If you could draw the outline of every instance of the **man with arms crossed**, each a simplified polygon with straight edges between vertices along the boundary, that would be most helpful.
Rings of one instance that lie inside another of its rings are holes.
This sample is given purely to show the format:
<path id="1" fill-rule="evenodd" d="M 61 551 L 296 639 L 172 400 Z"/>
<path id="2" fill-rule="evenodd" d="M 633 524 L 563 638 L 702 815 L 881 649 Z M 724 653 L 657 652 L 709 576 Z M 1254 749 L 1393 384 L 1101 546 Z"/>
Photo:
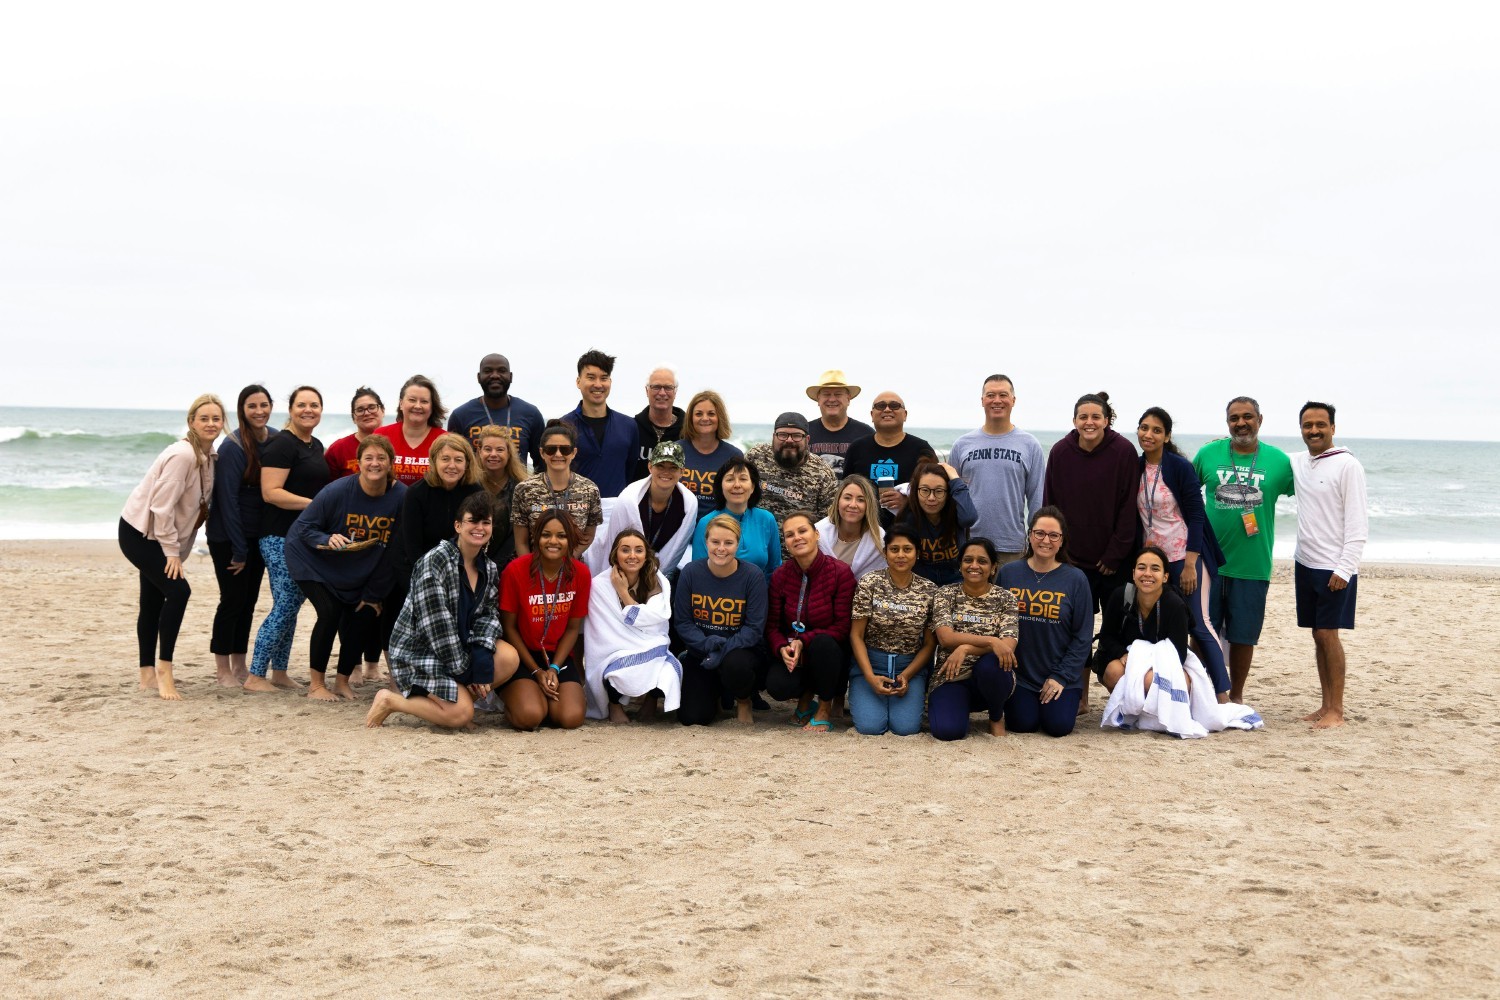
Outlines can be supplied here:
<path id="1" fill-rule="evenodd" d="M 1345 449 L 1333 447 L 1335 408 L 1330 404 L 1309 401 L 1302 406 L 1299 418 L 1307 453 L 1291 457 L 1298 505 L 1298 516 L 1294 574 L 1298 626 L 1312 630 L 1322 697 L 1321 708 L 1303 718 L 1317 728 L 1333 728 L 1344 724 L 1345 653 L 1338 630 L 1354 628 L 1359 563 L 1368 533 L 1365 475 L 1361 463 Z"/>
<path id="2" fill-rule="evenodd" d="M 543 468 L 539 448 L 540 434 L 545 422 L 539 408 L 509 393 L 513 375 L 508 359 L 503 354 L 493 353 L 485 356 L 480 362 L 477 380 L 482 389 L 482 395 L 457 407 L 449 417 L 447 429 L 465 438 L 477 452 L 479 431 L 485 426 L 493 424 L 508 429 L 512 448 L 524 465 L 529 459 L 534 470 Z"/>
<path id="3" fill-rule="evenodd" d="M 1290 458 L 1278 448 L 1258 441 L 1262 417 L 1257 401 L 1245 395 L 1228 402 L 1225 417 L 1231 437 L 1208 442 L 1192 459 L 1205 490 L 1205 509 L 1226 558 L 1210 590 L 1210 617 L 1217 633 L 1227 643 L 1232 702 L 1243 704 L 1244 690 L 1263 623 L 1266 597 L 1271 576 L 1277 498 L 1294 493 Z"/>
<path id="4" fill-rule="evenodd" d="M 1034 436 L 1015 427 L 1010 418 L 1016 399 L 1013 382 L 1004 374 L 993 374 L 984 381 L 981 402 L 986 417 L 983 428 L 960 436 L 950 452 L 950 462 L 968 485 L 979 519 L 970 532 L 971 537 L 987 537 L 998 550 L 1000 565 L 1018 559 L 1025 546 L 1026 525 L 1029 514 L 1042 506 L 1045 454 Z"/>

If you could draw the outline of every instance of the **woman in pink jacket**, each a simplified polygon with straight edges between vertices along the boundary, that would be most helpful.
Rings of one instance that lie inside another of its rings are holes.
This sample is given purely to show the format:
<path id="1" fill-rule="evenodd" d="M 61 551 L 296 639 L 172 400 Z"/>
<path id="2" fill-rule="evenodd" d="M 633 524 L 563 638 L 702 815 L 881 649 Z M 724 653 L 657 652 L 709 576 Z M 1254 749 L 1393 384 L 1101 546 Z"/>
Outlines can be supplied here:
<path id="1" fill-rule="evenodd" d="M 181 700 L 173 680 L 172 663 L 176 639 L 191 591 L 183 573 L 183 562 L 191 552 L 198 529 L 206 519 L 213 487 L 215 455 L 213 446 L 224 425 L 224 406 L 217 396 L 205 393 L 194 400 L 187 413 L 188 432 L 183 440 L 173 443 L 158 456 L 125 505 L 118 528 L 120 550 L 139 571 L 140 587 L 137 633 L 140 655 L 140 688 L 156 688 L 162 699 Z"/>

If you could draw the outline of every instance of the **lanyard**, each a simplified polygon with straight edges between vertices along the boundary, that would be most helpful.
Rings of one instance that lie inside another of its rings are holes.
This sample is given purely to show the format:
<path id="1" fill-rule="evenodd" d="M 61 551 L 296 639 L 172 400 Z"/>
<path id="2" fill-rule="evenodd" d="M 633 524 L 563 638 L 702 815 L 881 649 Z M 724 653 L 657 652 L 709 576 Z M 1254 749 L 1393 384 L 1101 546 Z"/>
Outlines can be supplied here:
<path id="1" fill-rule="evenodd" d="M 792 630 L 800 635 L 808 629 L 802 619 L 809 583 L 809 577 L 804 573 L 802 577 L 796 611 L 795 619 L 791 624 Z"/>
<path id="2" fill-rule="evenodd" d="M 1143 490 L 1147 491 L 1146 502 L 1147 512 L 1146 533 L 1149 542 L 1154 520 L 1154 507 L 1155 499 L 1162 477 L 1162 471 L 1160 462 L 1156 465 L 1157 472 L 1155 480 L 1151 480 L 1151 466 L 1148 462 L 1146 469 L 1146 475 L 1143 481 Z"/>
<path id="3" fill-rule="evenodd" d="M 562 569 L 559 569 L 556 585 L 551 595 L 547 593 L 545 576 L 539 564 L 537 570 L 540 581 L 543 600 L 543 624 L 540 639 L 540 643 L 543 652 L 548 652 L 546 644 L 551 625 L 556 617 L 556 600 L 560 593 Z M 555 642 L 552 649 L 556 649 Z"/>
<path id="4" fill-rule="evenodd" d="M 570 470 L 569 479 L 562 491 L 552 489 L 550 478 L 545 480 L 549 493 L 549 509 L 559 509 L 571 515 L 571 490 L 574 483 L 576 474 Z M 557 499 L 560 493 L 562 498 L 561 503 Z M 541 473 L 545 477 L 547 473 Z"/>
<path id="5" fill-rule="evenodd" d="M 1253 475 L 1259 457 L 1259 444 L 1252 456 L 1249 467 L 1242 473 L 1235 461 L 1235 453 L 1231 447 L 1229 454 L 1232 469 L 1238 484 L 1243 485 L 1247 484 Z"/>
<path id="6" fill-rule="evenodd" d="M 508 428 L 512 406 L 509 401 L 506 406 L 503 421 L 496 421 L 487 404 L 481 395 L 480 400 L 490 424 Z"/>
<path id="7" fill-rule="evenodd" d="M 1146 639 L 1145 626 L 1145 622 L 1141 615 L 1137 606 L 1136 615 L 1139 634 L 1142 639 Z M 1159 640 L 1159 617 L 1158 610 L 1160 603 L 1160 597 L 1156 606 L 1153 607 L 1151 614 L 1146 617 L 1150 618 L 1152 614 L 1157 616 L 1157 627 L 1156 632 Z"/>

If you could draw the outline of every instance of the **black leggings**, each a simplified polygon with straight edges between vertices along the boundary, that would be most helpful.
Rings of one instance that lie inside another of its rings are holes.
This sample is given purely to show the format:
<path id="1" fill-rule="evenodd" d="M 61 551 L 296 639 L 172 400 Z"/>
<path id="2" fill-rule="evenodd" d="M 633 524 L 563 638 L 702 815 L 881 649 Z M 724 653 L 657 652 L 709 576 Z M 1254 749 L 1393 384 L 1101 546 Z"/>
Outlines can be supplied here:
<path id="1" fill-rule="evenodd" d="M 777 701 L 798 700 L 803 693 L 812 692 L 823 702 L 842 696 L 848 677 L 849 654 L 847 645 L 826 634 L 820 634 L 804 644 L 800 663 L 795 671 L 788 671 L 779 651 L 772 651 L 764 689 Z"/>
<path id="2" fill-rule="evenodd" d="M 325 674 L 336 636 L 340 645 L 337 673 L 347 679 L 360 664 L 372 631 L 378 633 L 378 623 L 374 608 L 367 606 L 356 611 L 356 605 L 344 601 L 318 581 L 297 581 L 298 585 L 315 609 L 317 618 L 311 632 L 309 648 L 309 669 L 320 674 Z"/>
<path id="3" fill-rule="evenodd" d="M 265 565 L 257 543 L 251 539 L 245 564 L 239 573 L 232 573 L 229 568 L 232 557 L 232 543 L 210 541 L 208 545 L 218 583 L 220 597 L 213 620 L 210 649 L 213 655 L 245 655 L 249 649 L 249 638 L 256 605 L 265 574 Z"/>
<path id="4" fill-rule="evenodd" d="M 690 652 L 683 654 L 680 659 L 683 668 L 681 698 L 677 717 L 683 725 L 709 725 L 718 717 L 721 696 L 726 694 L 736 700 L 749 698 L 764 687 L 767 668 L 763 647 L 758 646 L 737 648 L 724 656 L 716 668 L 704 668 L 700 657 Z"/>
<path id="5" fill-rule="evenodd" d="M 169 580 L 165 574 L 167 556 L 158 542 L 146 539 L 143 534 L 121 518 L 118 531 L 119 542 L 122 553 L 139 571 L 139 609 L 137 621 L 137 635 L 141 668 L 154 668 L 157 661 L 157 645 L 159 640 L 160 661 L 172 662 L 177 638 L 191 591 L 186 579 Z"/>

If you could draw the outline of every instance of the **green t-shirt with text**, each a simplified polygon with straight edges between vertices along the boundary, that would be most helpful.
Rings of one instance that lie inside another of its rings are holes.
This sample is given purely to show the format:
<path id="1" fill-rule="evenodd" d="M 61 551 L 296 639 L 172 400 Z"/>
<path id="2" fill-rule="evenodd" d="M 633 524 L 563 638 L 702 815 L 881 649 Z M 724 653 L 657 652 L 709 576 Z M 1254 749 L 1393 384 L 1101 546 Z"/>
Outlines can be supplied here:
<path id="1" fill-rule="evenodd" d="M 1271 576 L 1277 498 L 1294 494 L 1294 481 L 1290 461 L 1286 453 L 1271 445 L 1261 443 L 1256 453 L 1249 455 L 1234 454 L 1228 438 L 1204 444 L 1193 459 L 1194 468 L 1204 488 L 1207 516 L 1226 558 L 1219 575 L 1240 579 L 1269 581 Z M 1258 530 L 1256 535 L 1248 535 L 1243 517 L 1246 510 L 1253 512 Z"/>

